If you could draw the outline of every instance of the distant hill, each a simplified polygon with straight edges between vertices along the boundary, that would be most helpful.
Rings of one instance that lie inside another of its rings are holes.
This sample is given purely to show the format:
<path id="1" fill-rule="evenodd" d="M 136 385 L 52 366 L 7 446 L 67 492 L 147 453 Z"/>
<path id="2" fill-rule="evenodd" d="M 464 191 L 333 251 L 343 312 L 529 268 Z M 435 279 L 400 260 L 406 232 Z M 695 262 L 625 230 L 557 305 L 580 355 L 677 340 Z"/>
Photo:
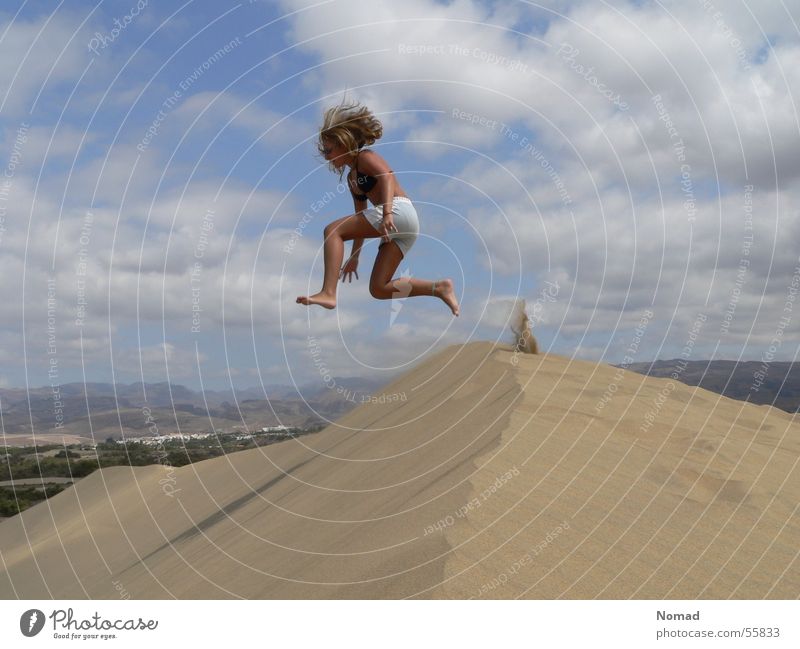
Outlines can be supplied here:
<path id="1" fill-rule="evenodd" d="M 236 391 L 194 391 L 184 386 L 166 383 L 109 384 L 105 383 L 67 383 L 60 385 L 55 394 L 52 387 L 0 389 L 0 409 L 3 419 L 3 431 L 11 444 L 30 444 L 35 433 L 38 443 L 46 441 L 41 437 L 52 437 L 57 443 L 62 435 L 86 441 L 177 432 L 229 432 L 235 429 L 254 429 L 282 424 L 292 427 L 308 427 L 336 420 L 370 395 L 379 393 L 381 383 L 364 378 L 334 379 L 331 389 L 321 382 L 303 386 L 268 385 L 263 388 L 248 388 Z M 56 428 L 56 423 L 63 423 L 63 427 Z"/>
<path id="2" fill-rule="evenodd" d="M 242 428 L 253 429 L 281 424 L 289 426 L 308 427 L 336 420 L 358 405 L 381 393 L 381 382 L 360 378 L 336 378 L 329 387 L 319 382 L 298 387 L 274 384 L 231 391 L 219 390 L 196 391 L 181 385 L 165 383 L 66 383 L 58 386 L 64 425 L 59 429 L 53 428 L 56 422 L 53 389 L 49 386 L 28 389 L 16 388 L 0 389 L 0 409 L 3 419 L 3 430 L 11 444 L 33 443 L 32 436 L 52 436 L 57 442 L 62 434 L 86 441 L 174 432 L 228 432 Z M 669 378 L 674 372 L 682 383 L 703 388 L 730 398 L 774 406 L 790 413 L 800 411 L 800 366 L 784 362 L 689 361 L 679 370 L 684 361 L 662 360 L 651 363 L 634 363 L 626 368 L 646 376 Z M 755 376 L 766 368 L 765 376 Z"/>
<path id="3" fill-rule="evenodd" d="M 666 378 L 677 372 L 677 380 L 691 386 L 698 386 L 727 397 L 757 404 L 774 406 L 790 413 L 794 413 L 800 411 L 800 365 L 788 362 L 763 363 L 758 361 L 683 361 L 674 359 L 644 363 L 633 363 L 626 368 L 647 376 Z"/>

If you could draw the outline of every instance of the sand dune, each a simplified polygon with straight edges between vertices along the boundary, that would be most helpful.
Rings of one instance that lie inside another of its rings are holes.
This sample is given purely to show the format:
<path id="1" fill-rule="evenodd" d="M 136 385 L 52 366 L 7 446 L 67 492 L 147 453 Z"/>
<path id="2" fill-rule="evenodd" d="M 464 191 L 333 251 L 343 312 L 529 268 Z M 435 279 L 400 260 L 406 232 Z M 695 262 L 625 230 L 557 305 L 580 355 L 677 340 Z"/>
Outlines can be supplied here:
<path id="1" fill-rule="evenodd" d="M 0 524 L 0 596 L 4 598 L 113 598 L 123 593 L 133 598 L 730 598 L 797 598 L 800 592 L 798 495 L 800 491 L 800 428 L 786 412 L 735 401 L 667 379 L 649 378 L 609 366 L 551 355 L 525 356 L 488 343 L 473 343 L 440 352 L 383 390 L 388 395 L 405 393 L 405 400 L 361 405 L 321 433 L 176 469 L 162 467 L 116 468 L 96 472 L 65 492 Z"/>

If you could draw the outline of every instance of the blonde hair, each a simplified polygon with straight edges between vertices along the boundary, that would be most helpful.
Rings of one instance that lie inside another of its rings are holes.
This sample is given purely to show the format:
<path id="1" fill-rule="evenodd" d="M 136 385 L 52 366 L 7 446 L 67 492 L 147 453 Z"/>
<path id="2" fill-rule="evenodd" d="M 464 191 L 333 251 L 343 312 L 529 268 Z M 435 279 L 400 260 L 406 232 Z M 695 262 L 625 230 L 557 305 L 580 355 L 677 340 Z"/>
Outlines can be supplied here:
<path id="1" fill-rule="evenodd" d="M 324 141 L 337 144 L 344 148 L 348 152 L 353 153 L 368 145 L 371 145 L 382 136 L 383 130 L 381 123 L 366 106 L 362 106 L 359 102 L 348 102 L 344 99 L 341 104 L 332 107 L 325 111 L 322 125 L 319 132 L 318 149 L 323 156 L 325 147 Z M 336 171 L 333 161 L 328 161 L 328 166 L 331 171 Z M 340 180 L 343 173 L 343 167 L 340 171 Z"/>

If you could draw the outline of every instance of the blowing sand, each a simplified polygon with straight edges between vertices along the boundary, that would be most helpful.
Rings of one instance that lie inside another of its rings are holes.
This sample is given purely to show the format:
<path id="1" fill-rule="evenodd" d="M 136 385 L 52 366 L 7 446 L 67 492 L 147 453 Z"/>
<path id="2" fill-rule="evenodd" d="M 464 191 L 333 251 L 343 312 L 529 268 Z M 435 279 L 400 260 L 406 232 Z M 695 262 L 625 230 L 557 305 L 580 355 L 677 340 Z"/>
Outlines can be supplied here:
<path id="1" fill-rule="evenodd" d="M 120 586 L 131 598 L 526 598 L 793 599 L 800 595 L 798 495 L 800 491 L 800 428 L 786 412 L 735 401 L 667 379 L 649 378 L 609 366 L 551 355 L 525 355 L 484 342 L 447 348 L 384 389 L 384 394 L 405 393 L 406 400 L 364 404 L 320 433 L 175 469 L 160 466 L 104 469 L 38 506 L 0 523 L 0 598 L 117 598 Z"/>

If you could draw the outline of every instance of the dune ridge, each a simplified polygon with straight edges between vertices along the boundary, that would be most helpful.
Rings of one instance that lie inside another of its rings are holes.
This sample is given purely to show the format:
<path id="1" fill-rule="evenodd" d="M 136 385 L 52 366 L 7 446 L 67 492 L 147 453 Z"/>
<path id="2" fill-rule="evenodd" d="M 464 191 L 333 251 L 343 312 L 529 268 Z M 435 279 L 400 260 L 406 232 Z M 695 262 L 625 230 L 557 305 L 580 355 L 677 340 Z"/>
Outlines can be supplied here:
<path id="1" fill-rule="evenodd" d="M 800 427 L 787 412 L 728 399 L 666 379 L 650 378 L 610 366 L 547 354 L 529 355 L 489 343 L 468 343 L 436 353 L 383 390 L 387 397 L 402 394 L 407 398 L 361 405 L 320 433 L 175 469 L 162 467 L 116 468 L 96 472 L 72 488 L 0 525 L 0 598 L 112 598 L 125 594 L 133 598 L 604 598 L 796 598 L 800 592 L 800 568 L 797 551 Z"/>

